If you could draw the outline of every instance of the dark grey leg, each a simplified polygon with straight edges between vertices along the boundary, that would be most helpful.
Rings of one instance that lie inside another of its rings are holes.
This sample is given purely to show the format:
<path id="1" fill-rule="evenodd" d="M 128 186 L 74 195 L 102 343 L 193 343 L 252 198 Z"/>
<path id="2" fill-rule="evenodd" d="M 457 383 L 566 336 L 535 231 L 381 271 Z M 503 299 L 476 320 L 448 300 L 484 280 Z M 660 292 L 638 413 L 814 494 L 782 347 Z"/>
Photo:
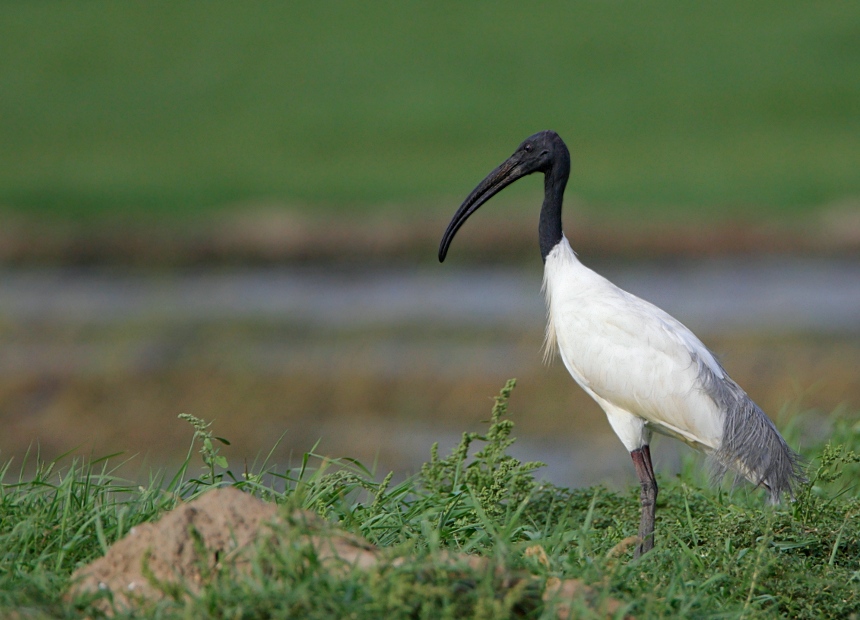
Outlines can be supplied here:
<path id="1" fill-rule="evenodd" d="M 641 516 L 639 532 L 640 543 L 636 547 L 634 557 L 637 558 L 653 548 L 654 542 L 654 532 L 656 501 L 658 489 L 652 465 L 649 445 L 644 446 L 630 453 L 641 485 Z"/>

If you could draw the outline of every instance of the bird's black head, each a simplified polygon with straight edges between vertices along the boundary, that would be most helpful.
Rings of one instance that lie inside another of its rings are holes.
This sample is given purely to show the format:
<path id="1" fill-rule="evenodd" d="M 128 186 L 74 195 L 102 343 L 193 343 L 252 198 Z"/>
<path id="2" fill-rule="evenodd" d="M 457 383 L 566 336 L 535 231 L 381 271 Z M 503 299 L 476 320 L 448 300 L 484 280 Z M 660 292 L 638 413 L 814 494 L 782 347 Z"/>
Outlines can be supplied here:
<path id="1" fill-rule="evenodd" d="M 442 238 L 439 250 L 440 263 L 444 260 L 453 237 L 469 216 L 492 197 L 506 187 L 521 178 L 536 172 L 543 172 L 548 180 L 558 177 L 562 193 L 570 170 L 570 156 L 566 145 L 556 132 L 547 130 L 537 133 L 524 140 L 510 157 L 487 176 L 471 193 L 456 212 Z"/>
<path id="2" fill-rule="evenodd" d="M 549 129 L 535 134 L 523 141 L 514 153 L 513 157 L 519 156 L 524 171 L 523 176 L 536 172 L 549 172 L 559 153 L 563 153 L 569 161 L 569 154 L 566 146 L 557 133 Z"/>

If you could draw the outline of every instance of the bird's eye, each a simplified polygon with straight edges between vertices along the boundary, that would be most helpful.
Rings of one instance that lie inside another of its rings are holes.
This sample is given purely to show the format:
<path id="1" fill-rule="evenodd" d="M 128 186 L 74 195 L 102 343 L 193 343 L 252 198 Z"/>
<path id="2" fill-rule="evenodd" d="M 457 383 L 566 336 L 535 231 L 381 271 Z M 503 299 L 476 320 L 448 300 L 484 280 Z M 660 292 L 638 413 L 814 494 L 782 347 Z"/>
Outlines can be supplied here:
<path id="1" fill-rule="evenodd" d="M 523 147 L 526 152 L 530 152 L 533 150 L 533 146 L 531 144 L 527 144 Z"/>

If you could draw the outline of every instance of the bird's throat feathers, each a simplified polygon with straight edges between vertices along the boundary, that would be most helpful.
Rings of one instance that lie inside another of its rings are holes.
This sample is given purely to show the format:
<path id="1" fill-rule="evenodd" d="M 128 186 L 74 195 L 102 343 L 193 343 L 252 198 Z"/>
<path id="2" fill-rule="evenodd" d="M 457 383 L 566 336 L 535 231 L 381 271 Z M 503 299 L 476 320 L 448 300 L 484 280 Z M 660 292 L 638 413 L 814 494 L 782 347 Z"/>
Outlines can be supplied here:
<path id="1" fill-rule="evenodd" d="M 547 319 L 543 351 L 543 362 L 548 365 L 554 358 L 558 350 L 558 340 L 554 316 L 553 297 L 553 284 L 559 281 L 559 277 L 566 271 L 580 263 L 576 255 L 566 238 L 562 233 L 560 239 L 548 252 L 544 258 L 545 267 L 542 288 L 547 308 Z"/>

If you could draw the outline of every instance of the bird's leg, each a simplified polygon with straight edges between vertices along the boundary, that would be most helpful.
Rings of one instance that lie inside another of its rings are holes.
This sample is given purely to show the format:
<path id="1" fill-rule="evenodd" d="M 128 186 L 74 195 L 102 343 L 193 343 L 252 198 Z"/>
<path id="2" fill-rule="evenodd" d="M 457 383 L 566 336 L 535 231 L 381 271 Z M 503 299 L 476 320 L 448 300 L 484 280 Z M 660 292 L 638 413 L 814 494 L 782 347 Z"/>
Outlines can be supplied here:
<path id="1" fill-rule="evenodd" d="M 640 541 L 635 550 L 634 558 L 636 558 L 653 548 L 656 500 L 658 489 L 652 465 L 649 446 L 647 444 L 640 448 L 630 452 L 641 486 L 641 516 L 639 532 Z"/>

